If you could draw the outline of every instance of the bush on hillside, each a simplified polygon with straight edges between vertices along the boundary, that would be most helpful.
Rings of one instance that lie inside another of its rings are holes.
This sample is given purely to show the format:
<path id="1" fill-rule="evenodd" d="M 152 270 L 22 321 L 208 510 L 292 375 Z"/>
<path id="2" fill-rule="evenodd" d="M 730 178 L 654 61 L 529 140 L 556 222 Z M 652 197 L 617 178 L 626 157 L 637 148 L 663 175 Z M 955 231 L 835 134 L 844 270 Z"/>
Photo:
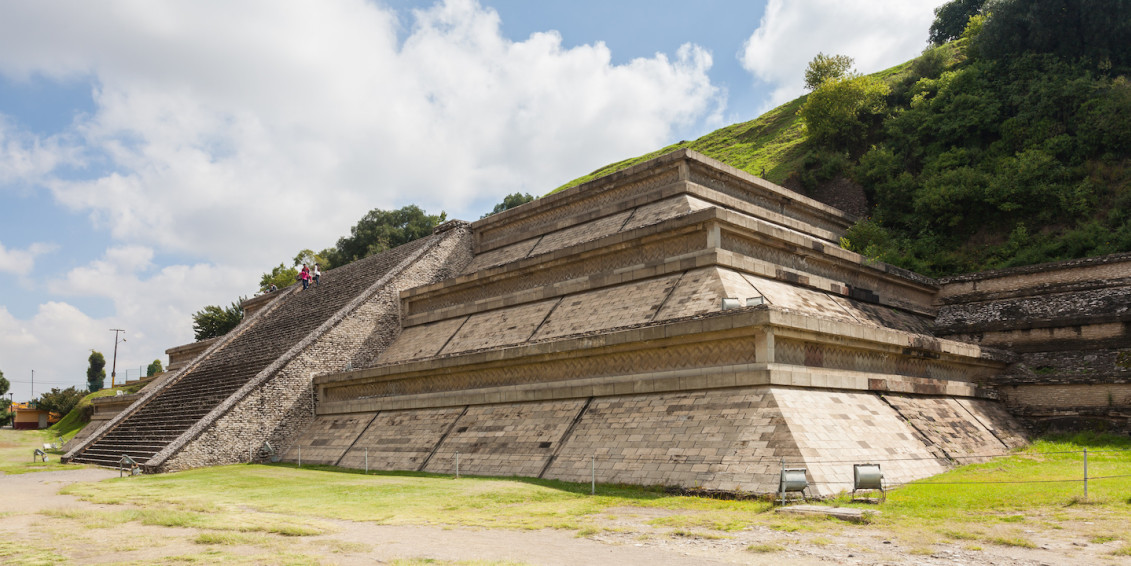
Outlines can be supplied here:
<path id="1" fill-rule="evenodd" d="M 228 307 L 224 308 L 214 305 L 207 306 L 193 314 L 193 326 L 195 339 L 199 341 L 224 335 L 238 325 L 242 320 L 244 313 L 242 307 L 243 297 L 235 301 Z"/>
<path id="2" fill-rule="evenodd" d="M 79 402 L 87 393 L 72 386 L 65 389 L 53 388 L 48 392 L 41 394 L 36 401 L 36 407 L 43 410 L 57 413 L 62 416 L 68 414 Z"/>
<path id="3" fill-rule="evenodd" d="M 852 76 L 827 80 L 809 95 L 799 114 L 804 122 L 809 140 L 817 147 L 840 151 L 854 152 L 866 144 L 870 136 L 882 122 L 882 117 L 886 107 L 886 98 L 891 88 L 878 79 L 868 76 Z"/>

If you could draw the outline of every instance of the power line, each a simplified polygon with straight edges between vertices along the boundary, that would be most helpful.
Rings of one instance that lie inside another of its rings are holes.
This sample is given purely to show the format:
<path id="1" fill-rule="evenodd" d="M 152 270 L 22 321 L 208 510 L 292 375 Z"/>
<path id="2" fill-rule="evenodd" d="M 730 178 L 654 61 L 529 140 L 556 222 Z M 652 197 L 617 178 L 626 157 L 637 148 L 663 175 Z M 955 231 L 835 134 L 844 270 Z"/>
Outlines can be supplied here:
<path id="1" fill-rule="evenodd" d="M 74 384 L 78 382 L 74 381 L 51 381 L 39 380 L 38 382 L 42 384 L 57 385 L 61 385 Z M 28 384 L 32 383 L 31 381 L 21 380 L 9 380 L 10 383 L 19 383 Z"/>

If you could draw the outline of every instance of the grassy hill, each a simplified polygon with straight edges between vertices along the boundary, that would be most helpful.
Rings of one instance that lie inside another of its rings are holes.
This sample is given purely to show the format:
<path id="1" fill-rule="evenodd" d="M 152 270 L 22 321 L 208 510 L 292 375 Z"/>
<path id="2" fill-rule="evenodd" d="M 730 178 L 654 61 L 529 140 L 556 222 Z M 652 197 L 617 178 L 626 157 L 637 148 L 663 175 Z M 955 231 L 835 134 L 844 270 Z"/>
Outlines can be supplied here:
<path id="1" fill-rule="evenodd" d="M 728 126 L 707 134 L 693 141 L 682 141 L 643 155 L 609 164 L 583 176 L 570 181 L 547 194 L 554 193 L 596 179 L 679 149 L 688 148 L 778 184 L 785 184 L 788 178 L 806 170 L 806 155 L 815 149 L 805 143 L 807 139 L 804 125 L 798 113 L 808 97 L 803 95 L 752 120 Z M 894 85 L 911 74 L 912 60 L 868 76 Z M 957 60 L 956 46 L 946 46 L 943 50 L 949 60 Z"/>
<path id="2" fill-rule="evenodd" d="M 694 141 L 683 141 L 644 155 L 610 164 L 582 177 L 573 180 L 556 189 L 552 193 L 628 168 L 636 164 L 679 149 L 688 148 L 759 176 L 765 167 L 765 178 L 779 184 L 800 167 L 806 151 L 803 146 L 805 139 L 803 127 L 797 113 L 806 98 L 802 97 L 774 109 L 753 120 L 728 126 L 710 133 Z"/>
<path id="3" fill-rule="evenodd" d="M 142 388 L 144 384 L 134 384 L 134 385 L 103 389 L 97 392 L 88 394 L 81 399 L 77 405 L 58 422 L 51 426 L 48 430 L 65 441 L 70 439 L 89 423 L 93 411 L 92 400 L 98 398 L 118 395 L 135 393 Z"/>
<path id="4" fill-rule="evenodd" d="M 614 163 L 560 186 L 554 193 L 680 148 L 689 148 L 756 175 L 833 204 L 828 191 L 862 191 L 868 216 L 849 231 L 846 247 L 872 258 L 934 276 L 1131 251 L 1131 80 L 1127 55 L 1131 46 L 1115 45 L 1111 56 L 1065 58 L 1039 45 L 1013 44 L 995 57 L 987 56 L 1011 30 L 997 31 L 988 22 L 981 32 L 925 51 L 920 57 L 870 76 L 839 79 L 750 121 L 728 126 L 693 141 L 683 141 L 648 154 Z M 802 115 L 822 102 L 841 112 L 840 103 L 866 88 L 881 94 L 879 103 L 858 105 L 855 113 L 819 130 L 819 114 Z"/>

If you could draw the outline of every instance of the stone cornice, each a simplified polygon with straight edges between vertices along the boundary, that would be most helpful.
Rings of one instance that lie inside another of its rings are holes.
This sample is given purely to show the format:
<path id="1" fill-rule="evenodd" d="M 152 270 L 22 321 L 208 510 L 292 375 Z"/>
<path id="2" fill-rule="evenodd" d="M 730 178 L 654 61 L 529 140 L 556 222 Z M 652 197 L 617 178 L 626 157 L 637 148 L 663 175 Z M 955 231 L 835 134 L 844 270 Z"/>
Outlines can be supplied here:
<path id="1" fill-rule="evenodd" d="M 732 198 L 756 206 L 746 207 L 748 212 L 761 216 L 755 209 L 760 208 L 798 229 L 811 230 L 810 226 L 824 226 L 818 229 L 826 239 L 836 232 L 843 232 L 855 219 L 844 212 L 779 186 L 691 150 L 681 149 L 623 170 L 539 199 L 531 203 L 492 215 L 472 224 L 476 237 L 475 251 L 479 253 L 592 219 L 598 209 L 607 214 L 640 204 L 629 187 L 651 183 L 658 188 L 679 181 L 694 181 L 701 185 L 715 180 L 725 185 Z M 616 197 L 617 192 L 625 192 L 624 198 Z M 538 227 L 523 228 L 532 224 Z"/>
<path id="2" fill-rule="evenodd" d="M 411 326 L 633 281 L 710 265 L 718 265 L 869 302 L 934 316 L 933 295 L 937 290 L 932 280 L 885 264 L 873 264 L 858 254 L 768 222 L 725 209 L 712 207 L 661 222 L 461 276 L 442 282 L 401 292 L 404 325 Z M 697 250 L 640 264 L 627 250 L 639 250 L 695 234 Z M 565 269 L 569 265 L 599 264 L 615 254 L 625 255 L 625 266 L 590 268 L 591 273 L 543 285 L 535 284 L 533 276 L 546 274 L 549 270 L 584 271 L 584 267 Z M 776 262 L 742 255 L 763 252 L 780 257 Z M 738 242 L 756 251 L 719 250 Z M 455 303 L 438 309 L 418 306 L 429 302 Z M 516 291 L 507 291 L 514 281 L 526 288 Z M 445 295 L 460 296 L 459 300 L 444 301 Z M 724 242 L 722 234 L 735 236 Z M 471 291 L 479 298 L 466 299 Z"/>
<path id="3" fill-rule="evenodd" d="M 769 335 L 866 351 L 880 352 L 908 359 L 920 359 L 969 367 L 972 373 L 993 372 L 1005 367 L 1010 358 L 1003 352 L 966 343 L 932 338 L 908 332 L 853 324 L 821 317 L 797 314 L 770 306 L 761 306 L 661 323 L 657 323 L 529 344 L 434 357 L 424 360 L 395 363 L 347 372 L 315 376 L 315 384 L 325 389 L 364 383 L 435 377 L 478 368 L 540 363 L 553 359 L 585 358 L 617 352 L 666 348 L 678 344 L 715 342 L 743 337 L 752 338 Z M 761 362 L 772 363 L 774 358 L 772 339 L 761 352 L 754 352 Z"/>

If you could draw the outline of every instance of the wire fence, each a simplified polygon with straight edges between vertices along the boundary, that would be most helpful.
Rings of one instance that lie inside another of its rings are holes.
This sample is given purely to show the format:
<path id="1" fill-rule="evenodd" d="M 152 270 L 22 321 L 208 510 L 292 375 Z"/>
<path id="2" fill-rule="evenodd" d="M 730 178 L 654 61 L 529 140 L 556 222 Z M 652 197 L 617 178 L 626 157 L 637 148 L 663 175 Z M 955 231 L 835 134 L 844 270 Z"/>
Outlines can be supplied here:
<path id="1" fill-rule="evenodd" d="M 714 473 L 731 465 L 762 467 L 762 477 L 784 475 L 785 470 L 806 470 L 807 485 L 820 486 L 854 488 L 854 469 L 847 465 L 866 464 L 893 464 L 895 475 L 904 479 L 884 483 L 884 490 L 913 484 L 920 486 L 1059 484 L 1081 484 L 1084 498 L 1088 497 L 1089 483 L 1131 478 L 1131 460 L 1113 459 L 1109 455 L 1131 453 L 1131 449 L 1070 450 L 1058 451 L 982 454 L 905 455 L 882 458 L 805 458 L 797 456 L 795 460 L 762 457 L 754 459 L 703 454 L 626 454 L 604 451 L 588 455 L 509 452 L 497 450 L 433 453 L 421 468 L 431 472 L 450 473 L 457 478 L 468 473 L 490 475 L 510 473 L 525 475 L 522 471 L 544 472 L 552 468 L 575 481 L 580 471 L 588 472 L 592 490 L 595 494 L 599 474 L 602 482 L 619 482 L 642 474 L 668 471 L 677 474 Z M 1078 455 L 1079 475 L 1071 477 L 1013 480 L 977 480 L 943 481 L 917 478 L 900 463 L 934 462 L 942 472 L 952 465 L 987 462 L 1007 455 L 1029 459 L 1055 456 L 1068 457 Z M 363 472 L 400 469 L 409 462 L 402 453 L 379 450 L 371 454 L 368 448 L 362 448 Z M 287 452 L 285 460 L 303 465 L 301 446 Z M 844 480 L 829 479 L 831 466 L 843 466 Z M 312 462 L 308 457 L 307 464 L 328 464 L 316 459 Z M 561 473 L 563 467 L 572 473 Z M 1094 469 L 1089 473 L 1089 462 Z"/>

